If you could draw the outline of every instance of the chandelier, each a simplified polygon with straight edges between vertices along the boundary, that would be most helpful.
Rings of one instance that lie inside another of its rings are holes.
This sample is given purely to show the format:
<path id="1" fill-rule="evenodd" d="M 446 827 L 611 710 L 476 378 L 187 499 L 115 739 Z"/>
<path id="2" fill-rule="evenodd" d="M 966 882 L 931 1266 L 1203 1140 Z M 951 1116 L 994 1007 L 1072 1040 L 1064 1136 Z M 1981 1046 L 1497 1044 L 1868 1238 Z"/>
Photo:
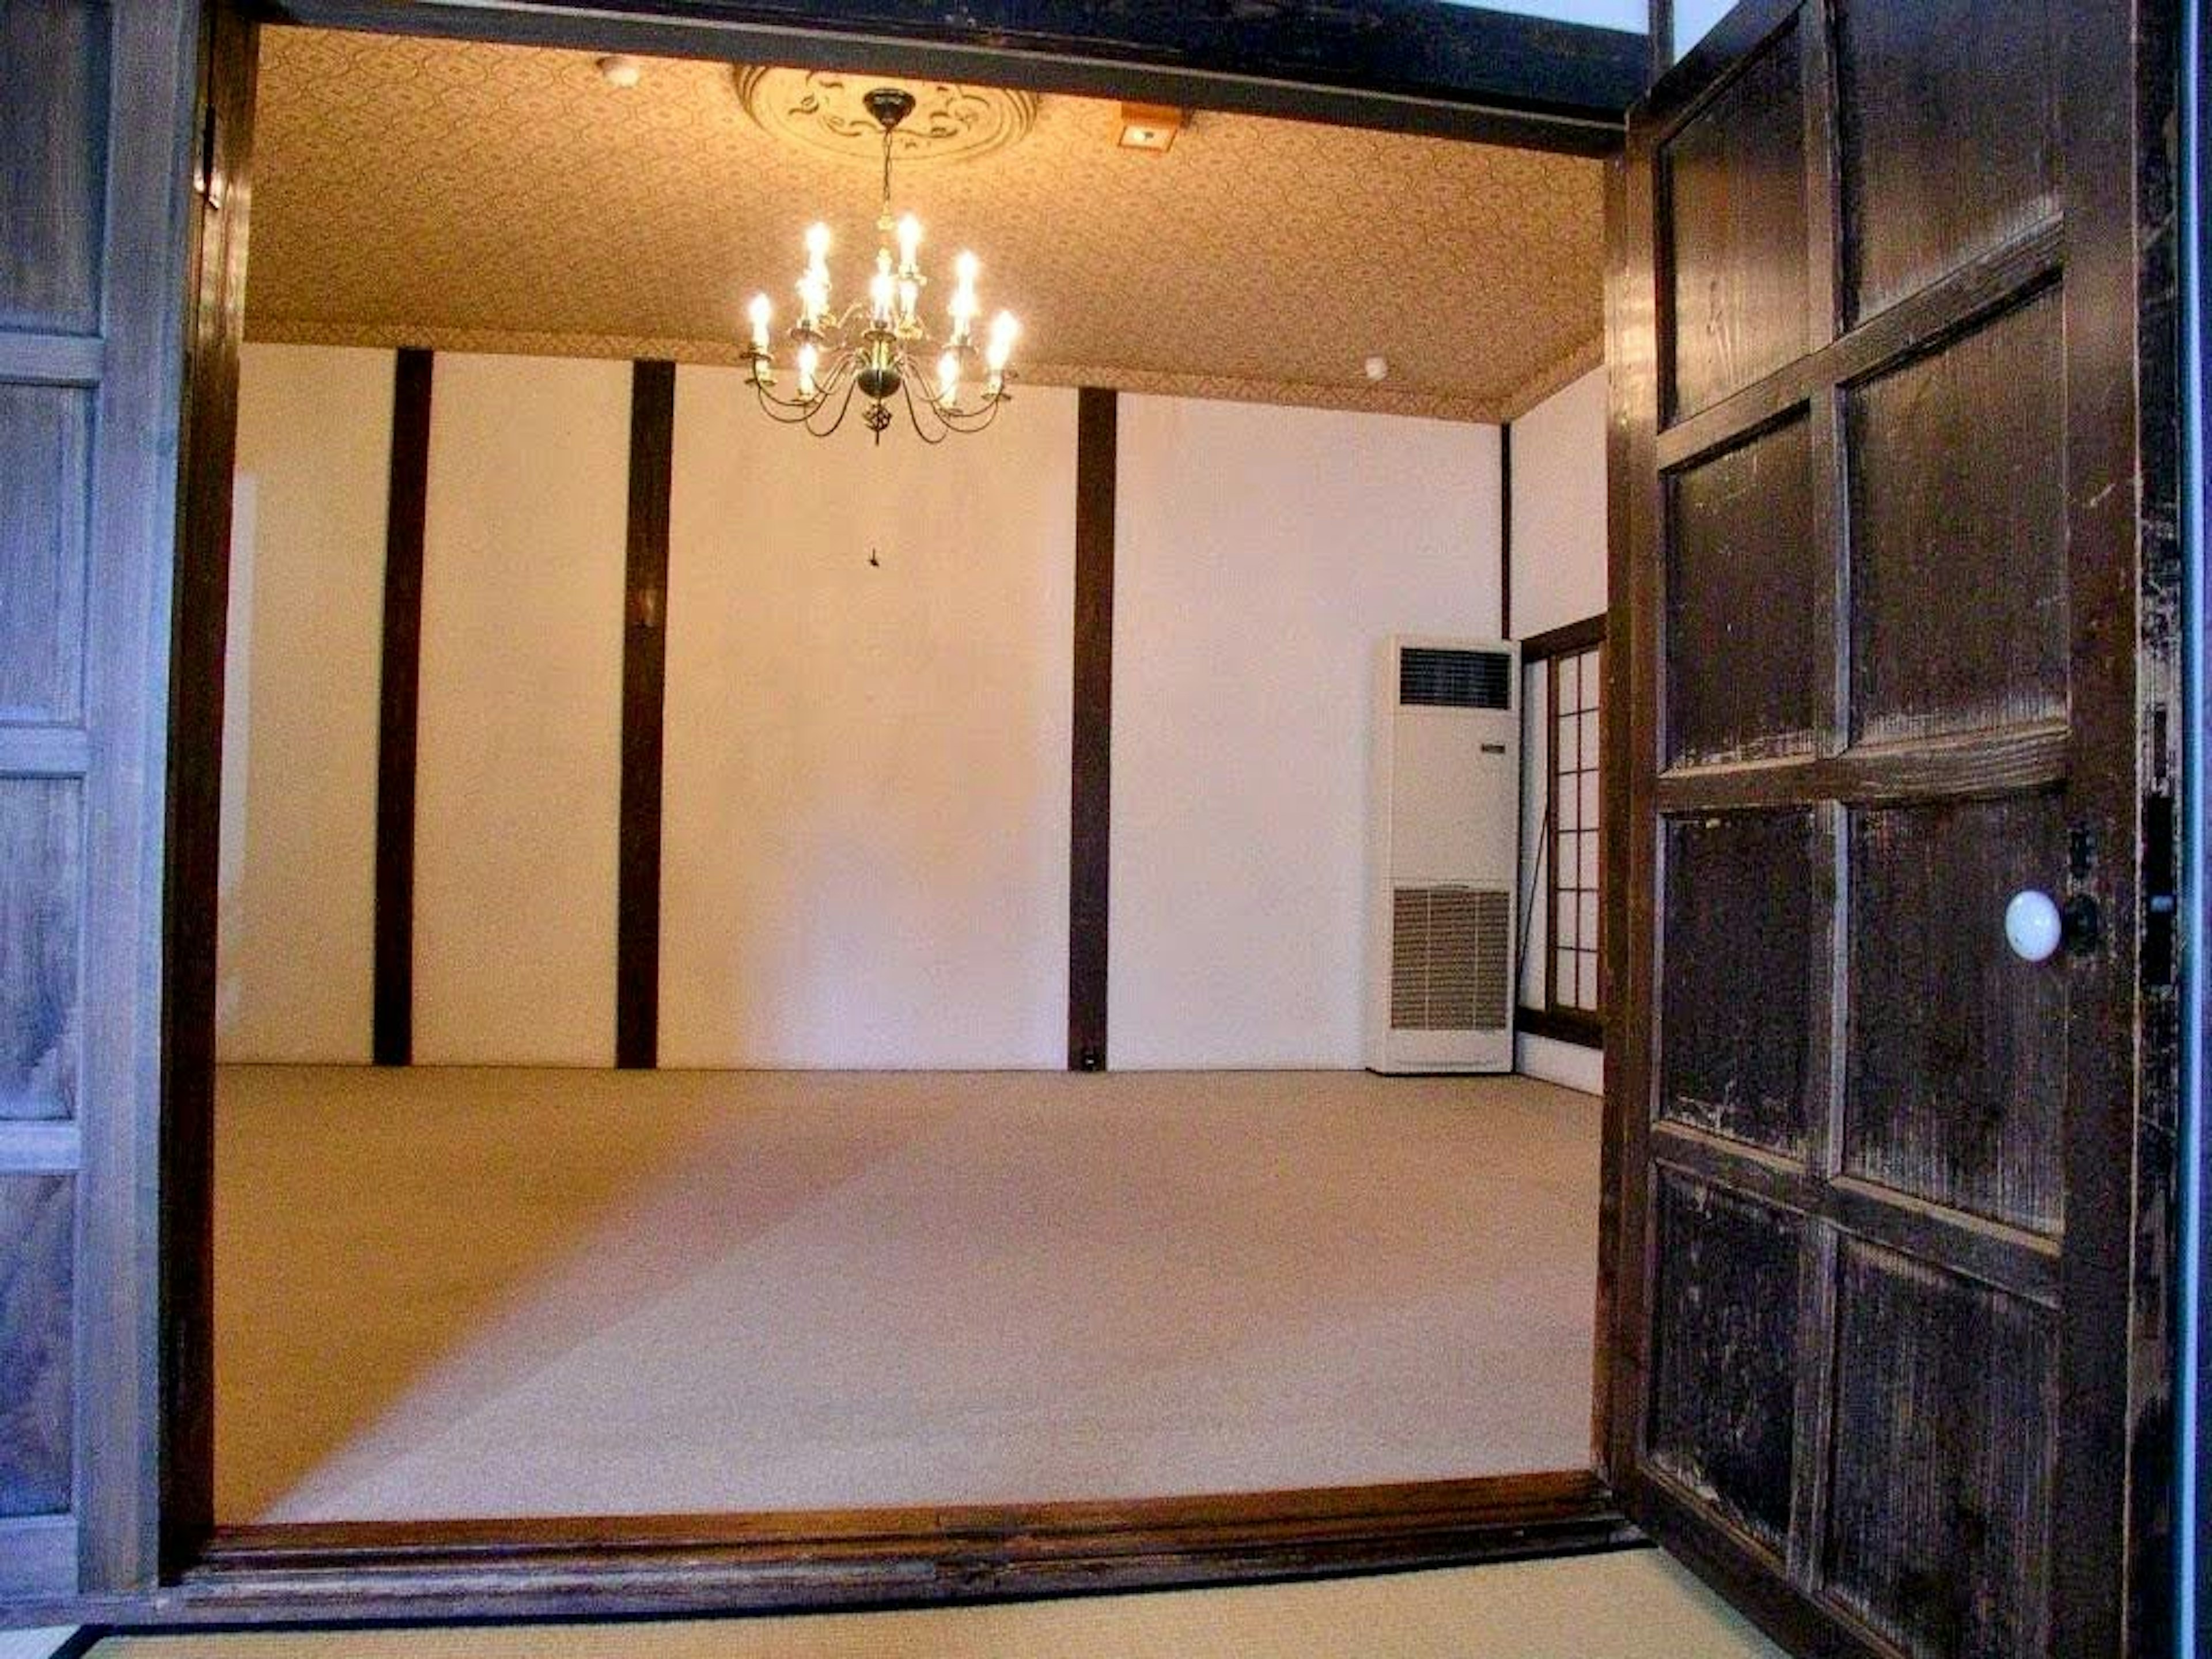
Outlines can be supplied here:
<path id="1" fill-rule="evenodd" d="M 912 213 L 894 219 L 891 204 L 892 150 L 896 129 L 915 106 L 914 95 L 898 88 L 878 88 L 866 94 L 863 105 L 883 130 L 883 186 L 878 249 L 866 297 L 836 312 L 830 307 L 830 229 L 817 222 L 805 234 L 806 266 L 797 284 L 800 316 L 785 337 L 794 346 L 791 389 L 781 392 L 771 343 L 772 306 L 765 293 L 750 301 L 750 382 L 770 416 L 825 438 L 840 428 L 857 394 L 866 401 L 861 418 L 878 442 L 894 420 L 893 402 L 902 401 L 915 430 L 927 444 L 987 427 L 1009 398 L 1009 361 L 1019 326 L 1010 312 L 999 312 L 980 350 L 975 341 L 977 259 L 964 250 L 957 258 L 944 341 L 934 348 L 920 308 L 926 280 L 917 262 L 923 229 Z M 922 368 L 934 349 L 933 373 Z"/>

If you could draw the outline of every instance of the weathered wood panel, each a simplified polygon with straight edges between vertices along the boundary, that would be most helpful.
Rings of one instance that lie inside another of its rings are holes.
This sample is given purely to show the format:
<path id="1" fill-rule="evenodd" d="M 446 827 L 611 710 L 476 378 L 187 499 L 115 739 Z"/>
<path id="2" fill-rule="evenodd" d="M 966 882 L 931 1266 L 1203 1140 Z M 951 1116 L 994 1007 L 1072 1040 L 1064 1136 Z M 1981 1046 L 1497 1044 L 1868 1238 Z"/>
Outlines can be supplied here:
<path id="1" fill-rule="evenodd" d="M 1881 1357 L 1881 1362 L 1842 1364 L 1836 1399 L 1832 1505 L 1818 1567 L 1826 1591 L 1913 1654 L 1948 1659 L 2031 1659 L 2051 1651 L 2045 1590 L 2051 1531 L 2053 1341 L 2047 1316 L 2030 1305 L 1885 1250 L 1846 1241 L 1840 1251 L 1837 1307 L 1838 1353 Z"/>
<path id="2" fill-rule="evenodd" d="M 1673 416 L 1694 412 L 1790 362 L 1805 349 L 1808 309 L 1802 67 L 1796 31 L 1784 32 L 1665 146 L 1661 161 L 1673 248 L 1668 337 L 1672 367 L 1668 410 Z"/>
<path id="3" fill-rule="evenodd" d="M 1805 1152 L 1814 1102 L 1826 1083 L 1813 1065 L 1815 1022 L 1826 1022 L 1826 1008 L 1816 1003 L 1833 884 L 1814 813 L 1803 810 L 1674 820 L 1666 823 L 1658 1108 L 1660 1116 L 1797 1158 Z"/>
<path id="4" fill-rule="evenodd" d="M 1654 1368 L 1646 1443 L 1654 1463 L 1778 1554 L 1784 1546 L 1790 1519 L 1795 1435 L 1794 1395 L 1799 1355 L 1799 1280 L 1804 1218 L 1663 1170 L 1657 1181 Z"/>
<path id="5" fill-rule="evenodd" d="M 81 786 L 72 779 L 0 778 L 0 1121 L 66 1119 L 75 1115 L 80 1066 L 79 974 L 82 945 L 83 879 Z"/>
<path id="6" fill-rule="evenodd" d="M 72 1508 L 72 1321 L 74 1181 L 62 1174 L 0 1177 L 0 1517 L 58 1514 Z M 0 1594 L 5 1594 L 4 1563 L 0 1563 Z"/>
<path id="7" fill-rule="evenodd" d="M 1699 763 L 1809 754 L 1814 748 L 1820 679 L 1830 653 L 1819 630 L 1826 612 L 1819 592 L 1829 576 L 1804 553 L 1814 539 L 1814 490 L 1809 422 L 1802 416 L 1675 474 L 1668 482 L 1668 532 L 1665 600 L 1669 660 L 1717 651 L 1730 664 L 1727 674 L 1686 671 L 1666 677 L 1666 742 L 1670 762 Z"/>
<path id="8" fill-rule="evenodd" d="M 1863 811 L 1854 817 L 1850 832 L 1850 943 L 1853 996 L 1848 1029 L 1843 1162 L 1845 1171 L 1896 1190 L 2021 1227 L 2055 1234 L 2063 1221 L 2064 1182 L 2060 1131 L 2066 1097 L 2068 975 L 2065 952 L 2039 964 L 2021 961 L 2004 945 L 2002 920 L 2008 899 L 2022 888 L 2062 890 L 2068 854 L 2059 796 L 2044 794 L 2003 800 Z"/>
<path id="9" fill-rule="evenodd" d="M 107 7 L 74 0 L 9 0 L 0 13 L 0 327 L 54 333 L 92 333 L 99 324 L 106 163 L 108 50 Z"/>
<path id="10" fill-rule="evenodd" d="M 15 385 L 0 387 L 0 721 L 59 724 L 75 720 L 82 708 L 91 394 L 79 387 Z"/>
<path id="11" fill-rule="evenodd" d="M 2051 0 L 1921 0 L 1914 4 L 1838 3 L 1836 25 L 1846 255 L 1854 316 L 1865 317 L 2021 233 L 2052 213 L 2057 206 L 2056 47 Z"/>
<path id="12" fill-rule="evenodd" d="M 2069 631 L 2063 344 L 2058 290 L 2047 288 L 2033 299 L 1854 391 L 1847 406 L 1851 522 L 1852 701 L 1856 735 L 1863 741 L 1891 741 L 2061 717 L 2067 713 Z"/>

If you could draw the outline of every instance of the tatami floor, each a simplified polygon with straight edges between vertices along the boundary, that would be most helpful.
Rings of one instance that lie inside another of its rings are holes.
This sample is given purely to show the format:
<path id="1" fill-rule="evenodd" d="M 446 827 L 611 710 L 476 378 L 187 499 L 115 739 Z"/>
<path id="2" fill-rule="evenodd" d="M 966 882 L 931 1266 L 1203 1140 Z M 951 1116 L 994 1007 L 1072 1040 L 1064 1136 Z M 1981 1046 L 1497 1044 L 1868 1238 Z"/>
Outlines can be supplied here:
<path id="1" fill-rule="evenodd" d="M 840 1074 L 252 1067 L 222 1073 L 217 1134 L 217 1512 L 226 1521 L 639 1513 L 1070 1499 L 1347 1485 L 1587 1465 L 1600 1137 L 1595 1099 L 1525 1079 L 1378 1079 L 1364 1073 Z"/>
<path id="2" fill-rule="evenodd" d="M 654 1623 L 114 1638 L 92 1650 L 96 1659 L 1782 1659 L 1777 1650 L 1663 1553 L 1649 1551 L 1310 1583 L 937 1609 Z"/>

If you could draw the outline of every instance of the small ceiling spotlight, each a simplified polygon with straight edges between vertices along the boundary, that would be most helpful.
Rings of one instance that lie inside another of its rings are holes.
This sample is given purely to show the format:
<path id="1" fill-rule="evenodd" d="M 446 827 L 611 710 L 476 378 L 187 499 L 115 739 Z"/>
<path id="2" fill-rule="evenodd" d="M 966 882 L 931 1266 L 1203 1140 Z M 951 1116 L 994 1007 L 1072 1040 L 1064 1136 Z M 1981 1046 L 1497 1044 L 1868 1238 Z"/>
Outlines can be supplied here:
<path id="1" fill-rule="evenodd" d="M 1386 379 L 1389 372 L 1389 365 L 1386 357 L 1378 354 L 1365 357 L 1364 367 L 1366 378 L 1372 382 L 1380 382 Z"/>
<path id="2" fill-rule="evenodd" d="M 1174 107 L 1123 102 L 1120 107 L 1121 126 L 1118 143 L 1121 148 L 1158 154 L 1168 152 L 1184 122 L 1183 112 Z"/>
<path id="3" fill-rule="evenodd" d="M 611 87 L 625 89 L 635 87 L 641 78 L 642 64 L 637 58 L 625 54 L 614 54 L 599 57 L 595 61 L 595 67 L 604 81 Z"/>

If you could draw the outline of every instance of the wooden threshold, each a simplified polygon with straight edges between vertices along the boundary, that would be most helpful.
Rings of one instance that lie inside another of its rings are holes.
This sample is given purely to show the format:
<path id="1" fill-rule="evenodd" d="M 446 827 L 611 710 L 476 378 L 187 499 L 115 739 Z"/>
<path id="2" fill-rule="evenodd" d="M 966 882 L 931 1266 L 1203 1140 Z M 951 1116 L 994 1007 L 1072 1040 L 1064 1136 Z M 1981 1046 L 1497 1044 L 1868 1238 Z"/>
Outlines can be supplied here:
<path id="1" fill-rule="evenodd" d="M 142 1601 L 72 1608 L 70 1615 L 118 1628 L 318 1622 L 676 1615 L 937 1604 L 1244 1583 L 1468 1565 L 1631 1547 L 1644 1541 L 1594 1474 L 1575 1471 L 1387 1485 L 1135 1500 L 719 1515 L 268 1524 L 217 1528 L 179 1582 Z"/>

